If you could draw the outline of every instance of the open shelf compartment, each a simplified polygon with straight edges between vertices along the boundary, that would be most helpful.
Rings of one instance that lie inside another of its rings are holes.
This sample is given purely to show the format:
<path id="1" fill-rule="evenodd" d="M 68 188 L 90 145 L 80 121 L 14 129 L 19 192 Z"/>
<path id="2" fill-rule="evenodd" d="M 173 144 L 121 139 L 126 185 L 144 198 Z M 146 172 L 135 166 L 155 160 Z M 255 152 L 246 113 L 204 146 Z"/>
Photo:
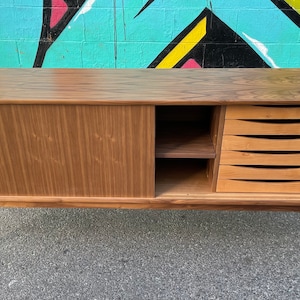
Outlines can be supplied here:
<path id="1" fill-rule="evenodd" d="M 202 193 L 208 193 L 214 191 L 215 187 L 214 182 L 216 178 L 215 172 L 217 155 L 216 150 L 218 131 L 220 118 L 220 109 L 212 106 L 156 106 L 156 148 L 155 152 L 156 160 L 156 197 L 173 196 L 196 196 Z"/>
<path id="2" fill-rule="evenodd" d="M 157 158 L 215 158 L 215 152 L 213 144 L 210 136 L 207 131 L 202 129 L 197 123 L 193 122 L 183 124 L 179 124 L 175 122 L 169 122 L 161 126 L 160 130 L 157 134 L 156 139 L 156 154 L 155 154 Z"/>
<path id="3" fill-rule="evenodd" d="M 211 186 L 208 179 L 207 170 L 207 160 L 197 159 L 156 159 L 156 196 L 191 196 L 195 196 L 207 192 L 211 192 Z"/>
<path id="4" fill-rule="evenodd" d="M 208 106 L 173 106 L 169 107 L 159 106 L 156 109 L 156 158 L 208 158 L 212 159 L 216 157 L 214 146 L 210 134 L 210 122 L 212 108 Z"/>

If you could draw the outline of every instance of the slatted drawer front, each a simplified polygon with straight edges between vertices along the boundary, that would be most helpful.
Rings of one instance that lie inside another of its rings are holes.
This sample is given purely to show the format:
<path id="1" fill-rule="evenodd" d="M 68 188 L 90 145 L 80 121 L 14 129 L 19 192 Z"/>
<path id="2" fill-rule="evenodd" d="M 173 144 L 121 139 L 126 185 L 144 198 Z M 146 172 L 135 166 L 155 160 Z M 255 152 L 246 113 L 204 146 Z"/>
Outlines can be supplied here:
<path id="1" fill-rule="evenodd" d="M 217 192 L 237 192 L 300 193 L 300 106 L 228 106 L 226 112 L 217 188 Z"/>

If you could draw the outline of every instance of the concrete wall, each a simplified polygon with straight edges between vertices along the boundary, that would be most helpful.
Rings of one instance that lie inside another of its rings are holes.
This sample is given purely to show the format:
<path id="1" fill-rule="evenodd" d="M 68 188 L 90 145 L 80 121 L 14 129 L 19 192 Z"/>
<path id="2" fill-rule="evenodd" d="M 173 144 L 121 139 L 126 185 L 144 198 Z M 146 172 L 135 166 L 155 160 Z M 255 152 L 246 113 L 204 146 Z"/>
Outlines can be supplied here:
<path id="1" fill-rule="evenodd" d="M 0 0 L 0 67 L 58 67 L 81 68 L 152 68 L 243 67 L 300 68 L 300 0 L 210 0 L 62 0 Z"/>

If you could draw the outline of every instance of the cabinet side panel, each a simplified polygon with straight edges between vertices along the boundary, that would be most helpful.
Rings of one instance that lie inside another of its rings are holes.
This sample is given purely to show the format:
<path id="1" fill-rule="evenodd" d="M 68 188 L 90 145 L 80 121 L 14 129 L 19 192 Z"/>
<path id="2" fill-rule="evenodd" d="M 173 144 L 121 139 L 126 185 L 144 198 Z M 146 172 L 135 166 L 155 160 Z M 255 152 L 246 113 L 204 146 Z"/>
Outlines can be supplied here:
<path id="1" fill-rule="evenodd" d="M 150 106 L 98 106 L 76 105 L 1 105 L 0 114 L 0 195 L 72 196 L 135 197 L 153 197 L 154 193 L 154 109 Z"/>
<path id="2" fill-rule="evenodd" d="M 208 178 L 212 188 L 212 191 L 215 191 L 216 189 L 218 174 L 220 158 L 221 149 L 223 134 L 224 122 L 225 118 L 226 106 L 216 106 L 214 109 L 211 124 L 211 131 L 210 133 L 213 144 L 215 149 L 216 155 L 215 159 L 210 159 L 208 162 Z"/>

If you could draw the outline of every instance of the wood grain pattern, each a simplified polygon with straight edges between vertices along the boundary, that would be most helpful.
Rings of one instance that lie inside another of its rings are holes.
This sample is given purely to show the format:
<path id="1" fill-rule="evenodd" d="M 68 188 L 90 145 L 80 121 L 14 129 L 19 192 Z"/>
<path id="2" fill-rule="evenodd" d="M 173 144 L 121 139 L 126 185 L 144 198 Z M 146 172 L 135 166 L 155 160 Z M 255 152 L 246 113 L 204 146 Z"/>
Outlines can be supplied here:
<path id="1" fill-rule="evenodd" d="M 234 120 L 226 120 L 224 128 L 224 135 L 278 135 L 276 136 L 285 135 L 300 135 L 300 121 L 295 122 L 291 123 L 268 123 L 256 121 Z"/>
<path id="2" fill-rule="evenodd" d="M 14 69 L 1 69 L 0 76 L 0 104 L 83 104 L 90 104 L 127 105 L 141 104 L 188 105 L 241 104 L 300 104 L 300 69 L 173 69 L 167 70 L 145 69 Z"/>
<path id="3" fill-rule="evenodd" d="M 277 106 L 260 106 L 238 105 L 227 106 L 226 118 L 227 120 L 232 119 L 245 119 L 252 120 L 250 119 L 261 120 L 275 120 L 279 119 L 300 120 L 300 107 Z"/>
<path id="4" fill-rule="evenodd" d="M 282 166 L 300 166 L 300 153 L 287 153 L 283 154 L 267 153 L 240 152 L 240 151 L 222 151 L 221 155 L 220 164 L 231 165 L 249 165 Z"/>
<path id="5" fill-rule="evenodd" d="M 154 197 L 154 108 L 149 106 L 105 106 L 63 105 L 2 105 L 0 111 L 0 195 L 81 196 L 101 196 Z"/>

